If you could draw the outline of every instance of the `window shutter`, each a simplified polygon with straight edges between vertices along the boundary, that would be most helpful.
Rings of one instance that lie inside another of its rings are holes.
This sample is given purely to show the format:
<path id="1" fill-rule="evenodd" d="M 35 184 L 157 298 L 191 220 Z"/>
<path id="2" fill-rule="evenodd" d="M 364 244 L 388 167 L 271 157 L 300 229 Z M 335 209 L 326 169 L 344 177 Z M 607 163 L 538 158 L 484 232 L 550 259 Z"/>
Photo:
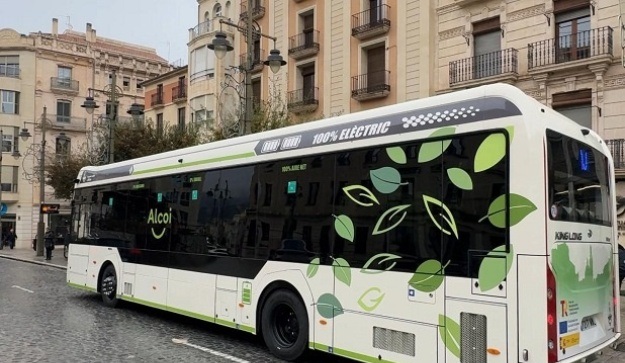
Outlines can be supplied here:
<path id="1" fill-rule="evenodd" d="M 590 6 L 590 0 L 554 0 L 554 13 L 564 12 Z"/>
<path id="2" fill-rule="evenodd" d="M 497 17 L 487 19 L 477 22 L 473 23 L 473 35 L 477 35 L 497 31 L 501 29 L 500 19 L 498 15 Z"/>
<path id="3" fill-rule="evenodd" d="M 578 105 L 591 104 L 592 102 L 592 89 L 584 89 L 582 90 L 570 92 L 554 94 L 552 102 L 552 108 L 565 107 Z"/>

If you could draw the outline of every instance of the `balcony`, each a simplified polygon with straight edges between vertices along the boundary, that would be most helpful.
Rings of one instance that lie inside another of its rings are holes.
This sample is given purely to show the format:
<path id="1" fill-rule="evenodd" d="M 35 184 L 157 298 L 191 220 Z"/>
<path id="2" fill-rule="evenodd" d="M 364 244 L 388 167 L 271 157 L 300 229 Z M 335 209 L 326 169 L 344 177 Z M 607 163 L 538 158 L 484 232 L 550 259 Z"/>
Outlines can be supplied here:
<path id="1" fill-rule="evenodd" d="M 47 115 L 47 119 L 50 121 L 48 125 L 52 130 L 65 131 L 82 132 L 86 132 L 87 128 L 87 119 L 83 118 L 61 115 Z"/>
<path id="2" fill-rule="evenodd" d="M 611 152 L 613 159 L 615 172 L 617 179 L 625 179 L 625 139 L 613 139 L 611 140 L 606 140 L 606 144 Z"/>
<path id="3" fill-rule="evenodd" d="M 289 47 L 288 52 L 290 57 L 297 60 L 314 55 L 316 55 L 319 51 L 319 30 L 312 30 L 295 35 L 289 38 Z"/>
<path id="4" fill-rule="evenodd" d="M 319 91 L 318 87 L 313 87 L 306 89 L 301 89 L 293 91 L 288 92 L 287 105 L 289 111 L 296 113 L 302 113 L 315 111 L 318 107 L 319 101 Z"/>
<path id="5" fill-rule="evenodd" d="M 193 28 L 191 32 L 192 33 L 191 40 L 194 40 L 202 35 L 206 34 L 212 31 L 213 26 L 212 21 L 208 20 L 205 21 L 201 23 L 200 23 Z"/>
<path id="6" fill-rule="evenodd" d="M 385 70 L 383 71 L 376 71 L 352 77 L 351 91 L 351 95 L 355 100 L 362 101 L 377 98 L 387 97 L 391 90 L 390 83 L 390 71 Z"/>
<path id="7" fill-rule="evenodd" d="M 177 86 L 173 87 L 172 92 L 172 102 L 176 102 L 185 101 L 187 98 L 187 91 L 186 84 L 180 84 Z"/>
<path id="8" fill-rule="evenodd" d="M 19 78 L 20 76 L 20 72 L 19 65 L 7 64 L 9 65 L 0 64 L 0 77 Z"/>
<path id="9" fill-rule="evenodd" d="M 163 106 L 164 102 L 163 98 L 164 98 L 162 93 L 156 93 L 151 95 L 151 100 L 150 104 L 152 108 L 156 107 Z"/>
<path id="10" fill-rule="evenodd" d="M 252 10 L 251 8 L 252 19 L 255 20 L 262 18 L 265 14 L 264 0 L 252 0 Z M 246 19 L 248 14 L 247 9 L 248 3 L 246 1 L 241 3 L 241 10 L 240 19 Z"/>
<path id="11" fill-rule="evenodd" d="M 613 29 L 610 27 L 601 27 L 603 28 L 594 29 L 560 37 L 532 43 L 528 45 L 528 68 L 530 73 L 538 73 L 577 68 L 584 68 L 592 65 L 604 63 L 607 65 L 612 61 L 613 55 Z"/>
<path id="12" fill-rule="evenodd" d="M 265 51 L 261 49 L 253 54 L 253 58 L 251 64 L 248 65 L 249 61 L 247 58 L 247 53 L 240 55 L 240 66 L 243 70 L 248 71 L 255 73 L 259 72 L 263 70 L 264 64 L 263 62 Z"/>
<path id="13" fill-rule="evenodd" d="M 79 81 L 74 80 L 67 78 L 51 77 L 51 84 L 50 86 L 51 90 L 56 91 L 75 93 L 79 93 Z"/>
<path id="14" fill-rule="evenodd" d="M 388 14 L 390 9 L 389 5 L 383 4 L 385 5 L 380 5 L 365 11 L 352 15 L 352 36 L 353 36 L 361 40 L 373 37 L 378 35 L 385 34 L 389 31 L 391 23 Z"/>
<path id="15" fill-rule="evenodd" d="M 492 83 L 497 82 L 508 82 L 515 81 L 518 77 L 518 51 L 513 48 L 503 50 L 450 62 L 449 67 L 449 79 L 450 87 L 458 87 L 472 85 L 478 83 L 482 80 Z"/>

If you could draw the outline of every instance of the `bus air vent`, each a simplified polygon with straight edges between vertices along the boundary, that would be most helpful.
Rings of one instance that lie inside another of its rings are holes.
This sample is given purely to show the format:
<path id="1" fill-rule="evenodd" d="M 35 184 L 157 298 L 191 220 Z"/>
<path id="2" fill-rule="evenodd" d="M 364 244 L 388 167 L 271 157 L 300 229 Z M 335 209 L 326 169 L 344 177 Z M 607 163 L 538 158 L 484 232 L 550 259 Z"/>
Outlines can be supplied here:
<path id="1" fill-rule="evenodd" d="M 487 361 L 487 320 L 485 315 L 481 315 L 463 312 L 461 315 L 461 360 L 460 358 L 461 363 L 481 363 Z"/>
<path id="2" fill-rule="evenodd" d="M 415 356 L 415 335 L 410 333 L 402 332 L 379 327 L 373 327 L 373 347 L 380 349 L 411 356 Z"/>
<path id="3" fill-rule="evenodd" d="M 124 292 L 123 290 L 124 295 L 132 295 L 132 284 L 127 282 L 125 282 L 124 285 Z"/>

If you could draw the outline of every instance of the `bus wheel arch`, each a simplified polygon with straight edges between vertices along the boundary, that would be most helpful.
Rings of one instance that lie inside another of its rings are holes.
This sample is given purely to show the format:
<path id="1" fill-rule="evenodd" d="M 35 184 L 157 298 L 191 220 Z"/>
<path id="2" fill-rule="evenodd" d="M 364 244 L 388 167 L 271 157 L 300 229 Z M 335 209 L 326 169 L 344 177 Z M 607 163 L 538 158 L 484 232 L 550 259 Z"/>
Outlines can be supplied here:
<path id="1" fill-rule="evenodd" d="M 271 282 L 264 290 L 259 299 L 256 316 L 256 333 L 260 335 L 271 352 L 276 356 L 285 360 L 292 361 L 302 356 L 308 350 L 309 336 L 309 322 L 308 313 L 304 300 L 298 290 L 291 284 L 282 280 Z"/>
<path id="2" fill-rule="evenodd" d="M 117 292 L 118 275 L 114 265 L 111 261 L 107 261 L 102 264 L 98 277 L 97 290 L 100 294 L 102 298 L 103 303 L 107 306 L 112 307 L 116 307 L 119 302 L 119 299 L 116 292 Z M 103 284 L 106 280 L 108 285 L 112 288 L 112 292 L 108 293 L 103 290 Z"/>

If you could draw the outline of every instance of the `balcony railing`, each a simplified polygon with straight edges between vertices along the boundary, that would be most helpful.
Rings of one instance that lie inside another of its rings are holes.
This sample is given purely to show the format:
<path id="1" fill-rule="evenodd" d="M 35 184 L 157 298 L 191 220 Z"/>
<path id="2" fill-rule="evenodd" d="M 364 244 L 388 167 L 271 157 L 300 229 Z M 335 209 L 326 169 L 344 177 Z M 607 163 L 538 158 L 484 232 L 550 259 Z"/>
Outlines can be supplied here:
<path id="1" fill-rule="evenodd" d="M 161 93 L 156 93 L 151 95 L 151 107 L 153 107 L 163 105 L 163 94 Z"/>
<path id="2" fill-rule="evenodd" d="M 613 56 L 613 29 L 610 27 L 601 27 L 603 28 L 593 29 L 555 38 L 532 43 L 528 45 L 528 69 L 544 66 L 558 64 L 596 57 L 603 55 Z"/>
<path id="3" fill-rule="evenodd" d="M 252 19 L 255 20 L 262 18 L 265 14 L 264 0 L 252 0 L 252 10 L 251 8 Z M 247 1 L 245 1 L 241 3 L 241 10 L 240 19 L 244 19 L 247 18 L 247 8 L 248 4 Z"/>
<path id="4" fill-rule="evenodd" d="M 8 65 L 0 64 L 0 77 L 2 77 L 19 78 L 20 74 L 20 72 L 19 65 L 14 65 L 10 64 Z"/>
<path id="5" fill-rule="evenodd" d="M 606 140 L 606 143 L 612 155 L 614 163 L 614 169 L 625 169 L 625 139 L 613 139 L 611 140 Z"/>
<path id="6" fill-rule="evenodd" d="M 352 16 L 352 36 L 353 36 L 359 39 L 364 39 L 378 35 L 387 33 L 389 31 L 391 23 L 388 14 L 390 9 L 390 5 L 383 4 L 353 15 Z"/>
<path id="7" fill-rule="evenodd" d="M 55 130 L 68 131 L 85 132 L 87 128 L 86 125 L 86 119 L 84 118 L 75 117 L 63 115 L 56 115 L 47 115 L 47 119 L 50 121 L 50 125 L 51 129 Z"/>
<path id="8" fill-rule="evenodd" d="M 288 52 L 291 57 L 295 59 L 299 59 L 317 54 L 319 51 L 319 30 L 313 30 L 311 31 L 307 31 L 293 36 L 289 38 L 289 47 Z"/>
<path id="9" fill-rule="evenodd" d="M 213 30 L 212 29 L 212 22 L 209 20 L 203 21 L 205 22 L 200 23 L 193 28 L 192 33 L 192 40 L 204 34 L 208 33 Z"/>
<path id="10" fill-rule="evenodd" d="M 74 80 L 67 78 L 65 78 L 51 77 L 51 89 L 56 90 L 75 92 L 79 92 L 79 81 Z"/>
<path id="11" fill-rule="evenodd" d="M 296 113 L 305 112 L 311 112 L 317 109 L 319 102 L 319 91 L 318 87 L 311 87 L 313 88 L 295 90 L 288 93 L 287 104 L 289 110 Z"/>
<path id="12" fill-rule="evenodd" d="M 518 75 L 518 51 L 512 48 L 468 58 L 466 58 L 450 62 L 449 67 L 450 86 L 460 83 L 470 81 L 496 76 L 507 74 Z"/>
<path id="13" fill-rule="evenodd" d="M 187 96 L 187 93 L 186 84 L 181 84 L 172 88 L 172 102 L 183 101 L 181 100 L 186 100 Z"/>
<path id="14" fill-rule="evenodd" d="M 390 92 L 390 70 L 384 70 L 382 71 L 376 71 L 352 77 L 351 93 L 353 98 L 360 101 L 375 98 L 386 97 Z"/>
<path id="15" fill-rule="evenodd" d="M 262 71 L 264 65 L 263 61 L 265 52 L 262 48 L 260 51 L 253 54 L 252 60 L 251 64 L 247 64 L 250 62 L 247 58 L 247 53 L 241 54 L 240 57 L 240 65 L 244 70 L 252 72 L 257 72 Z"/>

